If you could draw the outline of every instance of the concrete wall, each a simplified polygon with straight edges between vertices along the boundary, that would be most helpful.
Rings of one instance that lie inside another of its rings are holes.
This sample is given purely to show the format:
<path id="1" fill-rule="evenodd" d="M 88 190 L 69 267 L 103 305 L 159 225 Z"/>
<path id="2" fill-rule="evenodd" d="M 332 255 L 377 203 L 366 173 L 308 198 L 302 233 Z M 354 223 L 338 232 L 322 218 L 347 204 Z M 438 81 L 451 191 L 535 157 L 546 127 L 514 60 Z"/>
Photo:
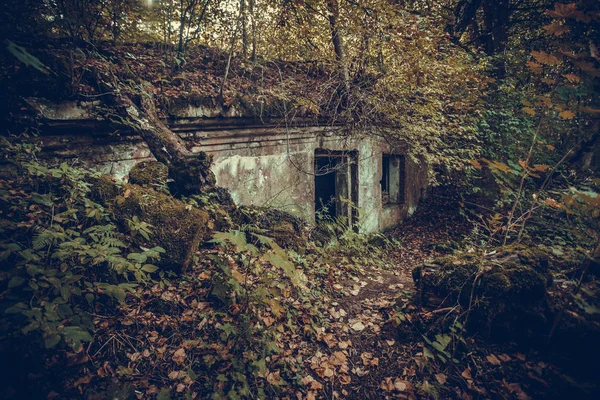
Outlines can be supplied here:
<path id="1" fill-rule="evenodd" d="M 358 203 L 362 230 L 368 232 L 385 230 L 395 225 L 414 212 L 427 184 L 427 167 L 406 157 L 405 203 L 382 205 L 381 197 L 382 153 L 404 154 L 401 149 L 390 149 L 389 145 L 374 136 L 344 138 L 339 127 L 309 126 L 288 128 L 274 121 L 266 125 L 256 119 L 232 118 L 197 118 L 195 110 L 190 116 L 179 116 L 171 121 L 170 126 L 185 139 L 194 152 L 204 151 L 215 156 L 213 169 L 219 186 L 229 189 L 237 204 L 275 207 L 299 216 L 313 224 L 315 217 L 315 180 L 314 175 L 315 149 L 357 152 L 358 174 Z M 144 142 L 131 132 L 112 131 L 88 118 L 86 112 L 63 106 L 44 113 L 48 123 L 39 139 L 46 156 L 78 160 L 105 173 L 124 179 L 133 165 L 153 157 Z"/>

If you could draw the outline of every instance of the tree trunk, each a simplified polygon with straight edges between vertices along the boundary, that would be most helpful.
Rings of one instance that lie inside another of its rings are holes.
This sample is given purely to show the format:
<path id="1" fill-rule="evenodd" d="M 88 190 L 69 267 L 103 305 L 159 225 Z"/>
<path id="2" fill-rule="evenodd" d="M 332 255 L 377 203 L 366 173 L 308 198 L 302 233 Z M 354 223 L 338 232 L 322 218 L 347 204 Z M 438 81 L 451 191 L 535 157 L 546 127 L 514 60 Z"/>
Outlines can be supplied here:
<path id="1" fill-rule="evenodd" d="M 481 4 L 481 0 L 460 0 L 455 9 L 455 20 L 454 25 L 448 26 L 447 30 L 451 32 L 450 33 L 459 35 L 463 33 L 473 20 L 475 19 L 476 13 Z"/>
<path id="2" fill-rule="evenodd" d="M 350 89 L 350 77 L 342 38 L 340 33 L 339 24 L 339 6 L 337 0 L 327 0 L 327 7 L 329 14 L 329 20 L 331 31 L 333 45 L 336 56 L 341 72 L 346 92 L 349 93 Z"/>
<path id="3" fill-rule="evenodd" d="M 242 36 L 242 55 L 245 60 L 247 58 L 248 48 L 247 22 L 246 4 L 246 0 L 240 0 L 240 12 Z"/>
<path id="4" fill-rule="evenodd" d="M 155 158 L 166 165 L 169 170 L 169 176 L 174 182 L 174 190 L 177 194 L 188 195 L 199 193 L 203 188 L 215 186 L 215 178 L 210 168 L 212 157 L 203 152 L 193 153 L 187 149 L 184 142 L 177 134 L 170 130 L 167 126 L 158 116 L 153 95 L 141 89 L 137 103 L 132 100 L 132 96 L 122 90 L 117 89 L 117 83 L 107 83 L 113 81 L 106 74 L 97 73 L 97 80 L 101 89 L 107 94 L 103 98 L 116 114 L 117 123 L 131 129 L 144 140 Z"/>
<path id="5" fill-rule="evenodd" d="M 256 38 L 255 13 L 255 0 L 249 0 L 250 13 L 251 23 L 251 38 L 252 50 L 251 59 L 254 64 L 256 61 L 256 49 L 257 45 Z"/>

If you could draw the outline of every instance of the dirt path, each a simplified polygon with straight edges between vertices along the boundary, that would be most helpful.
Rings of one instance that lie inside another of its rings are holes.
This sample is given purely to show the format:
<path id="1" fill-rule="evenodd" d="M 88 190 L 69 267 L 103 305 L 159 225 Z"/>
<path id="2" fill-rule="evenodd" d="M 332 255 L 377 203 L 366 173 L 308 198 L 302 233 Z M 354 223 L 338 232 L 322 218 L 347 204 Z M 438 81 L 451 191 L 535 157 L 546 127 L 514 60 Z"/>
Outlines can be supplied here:
<path id="1" fill-rule="evenodd" d="M 384 267 L 371 266 L 358 271 L 356 275 L 349 278 L 341 276 L 333 285 L 335 295 L 327 306 L 326 320 L 319 338 L 325 345 L 306 362 L 320 378 L 330 378 L 331 386 L 323 388 L 327 398 L 353 398 L 360 399 L 391 398 L 413 398 L 413 389 L 409 379 L 417 374 L 414 356 L 421 353 L 421 338 L 416 338 L 411 335 L 402 335 L 398 325 L 405 311 L 414 311 L 413 299 L 415 291 L 412 275 L 413 268 L 426 260 L 441 254 L 436 250 L 469 231 L 464 222 L 458 223 L 455 216 L 434 202 L 428 202 L 416 216 L 387 235 L 398 240 L 402 245 L 389 248 L 389 255 L 392 262 Z M 331 379 L 330 374 L 337 374 L 339 379 Z M 319 388 L 320 384 L 315 384 L 315 388 Z"/>

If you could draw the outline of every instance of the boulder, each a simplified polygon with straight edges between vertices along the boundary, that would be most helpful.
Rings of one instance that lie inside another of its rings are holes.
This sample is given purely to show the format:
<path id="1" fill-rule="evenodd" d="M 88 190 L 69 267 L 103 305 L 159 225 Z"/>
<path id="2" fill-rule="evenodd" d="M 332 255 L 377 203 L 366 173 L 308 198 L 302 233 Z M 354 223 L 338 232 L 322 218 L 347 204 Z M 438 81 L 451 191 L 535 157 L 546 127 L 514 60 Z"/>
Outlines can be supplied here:
<path id="1" fill-rule="evenodd" d="M 166 253 L 162 255 L 158 266 L 174 270 L 178 272 L 184 272 L 189 266 L 200 243 L 211 238 L 213 224 L 207 212 L 180 201 L 167 194 L 150 188 L 128 183 L 124 188 L 123 193 L 115 198 L 111 207 L 112 212 L 125 230 L 129 229 L 127 221 L 136 216 L 142 221 L 151 225 L 150 229 L 152 233 L 149 239 L 145 239 L 142 235 L 135 235 L 134 238 L 140 246 L 148 247 L 159 246 L 165 249 Z"/>

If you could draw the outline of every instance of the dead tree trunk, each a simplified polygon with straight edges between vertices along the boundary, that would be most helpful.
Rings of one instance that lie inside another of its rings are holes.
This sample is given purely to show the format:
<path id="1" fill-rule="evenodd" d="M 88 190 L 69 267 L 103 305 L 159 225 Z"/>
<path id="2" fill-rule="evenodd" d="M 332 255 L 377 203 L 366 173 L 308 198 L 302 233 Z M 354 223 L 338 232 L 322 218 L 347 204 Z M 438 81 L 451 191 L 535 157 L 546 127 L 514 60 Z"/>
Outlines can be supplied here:
<path id="1" fill-rule="evenodd" d="M 138 88 L 121 88 L 117 82 L 105 73 L 97 73 L 97 80 L 100 87 L 106 94 L 103 98 L 113 111 L 112 119 L 119 124 L 133 130 L 145 141 L 155 158 L 166 165 L 169 170 L 169 176 L 174 182 L 174 190 L 177 194 L 186 195 L 198 193 L 204 188 L 214 186 L 215 179 L 210 167 L 212 158 L 204 152 L 194 153 L 188 150 L 180 136 L 172 131 L 168 127 L 158 116 L 153 95 L 144 90 L 141 84 Z M 130 94 L 129 89 L 134 93 Z"/>

